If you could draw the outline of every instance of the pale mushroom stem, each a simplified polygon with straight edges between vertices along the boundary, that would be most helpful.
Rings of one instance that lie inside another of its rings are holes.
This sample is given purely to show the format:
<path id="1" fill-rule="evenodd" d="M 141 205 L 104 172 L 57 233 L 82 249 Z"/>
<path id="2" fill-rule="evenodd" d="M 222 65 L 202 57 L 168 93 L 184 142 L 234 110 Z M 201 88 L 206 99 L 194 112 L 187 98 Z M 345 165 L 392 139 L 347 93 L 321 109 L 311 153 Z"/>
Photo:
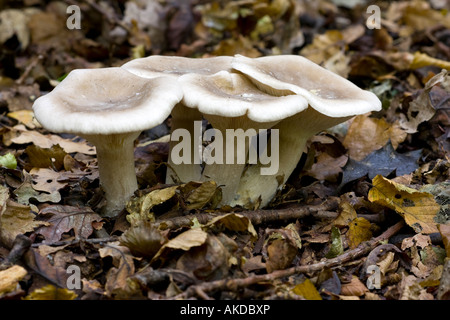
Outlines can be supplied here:
<path id="1" fill-rule="evenodd" d="M 225 133 L 223 130 L 222 134 L 224 141 L 222 152 L 223 158 L 223 164 L 214 163 L 212 164 L 206 164 L 202 174 L 202 181 L 214 180 L 222 189 L 222 199 L 220 203 L 228 205 L 233 201 L 237 193 L 241 177 L 246 165 L 246 162 L 242 163 L 238 163 L 238 153 L 239 151 L 236 144 L 226 139 Z M 227 150 L 231 148 L 234 150 L 233 155 L 234 153 L 233 162 L 226 161 Z M 249 145 L 246 141 L 245 144 L 244 159 L 246 159 L 248 153 Z M 233 145 L 229 144 L 233 143 Z"/>
<path id="2" fill-rule="evenodd" d="M 139 136 L 139 132 L 134 133 L 105 135 L 83 135 L 87 140 L 96 146 L 98 166 L 99 168 L 100 184 L 104 191 L 106 200 L 106 206 L 104 210 L 103 215 L 107 217 L 115 217 L 121 210 L 125 208 L 127 202 L 138 188 L 135 169 L 134 150 L 134 140 Z"/>
<path id="3" fill-rule="evenodd" d="M 202 145 L 201 127 L 196 129 L 196 121 L 202 121 L 202 115 L 197 109 L 189 108 L 181 104 L 177 104 L 172 111 L 171 116 L 172 114 L 171 136 L 176 129 L 183 129 L 188 130 L 191 141 L 190 149 L 191 155 L 191 159 L 190 163 L 175 164 L 173 163 L 171 153 L 174 146 L 180 142 L 171 140 L 169 144 L 169 151 L 168 164 L 166 176 L 166 183 L 173 183 L 178 181 L 186 183 L 190 181 L 199 181 L 201 176 L 201 149 L 199 153 L 198 147 Z M 199 156 L 197 162 L 195 151 Z M 201 132 L 197 132 L 199 128 Z"/>
<path id="4" fill-rule="evenodd" d="M 298 164 L 304 150 L 306 143 L 310 137 L 319 132 L 347 120 L 352 117 L 341 117 L 337 118 L 323 117 L 315 110 L 310 107 L 306 110 L 292 117 L 285 119 L 272 128 L 279 130 L 279 143 L 278 147 L 279 157 L 279 163 L 278 172 L 273 175 L 261 175 L 262 164 L 250 166 L 246 171 L 242 178 L 238 188 L 236 200 L 230 205 L 240 205 L 247 208 L 252 209 L 257 207 L 261 208 L 267 206 L 272 201 L 276 194 L 284 185 Z"/>

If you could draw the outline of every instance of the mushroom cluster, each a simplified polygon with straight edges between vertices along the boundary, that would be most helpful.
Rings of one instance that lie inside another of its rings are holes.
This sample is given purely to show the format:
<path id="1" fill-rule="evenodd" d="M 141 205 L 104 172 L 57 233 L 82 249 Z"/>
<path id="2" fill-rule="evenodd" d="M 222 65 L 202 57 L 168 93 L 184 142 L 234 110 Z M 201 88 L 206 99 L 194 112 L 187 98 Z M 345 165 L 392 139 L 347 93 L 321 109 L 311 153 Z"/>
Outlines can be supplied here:
<path id="1" fill-rule="evenodd" d="M 133 60 L 119 67 L 74 70 L 51 92 L 37 99 L 33 106 L 36 119 L 49 131 L 72 133 L 83 137 L 96 146 L 101 185 L 104 190 L 107 204 L 103 215 L 113 218 L 120 212 L 138 187 L 135 173 L 133 153 L 134 141 L 141 132 L 162 123 L 170 114 L 172 118 L 171 138 L 166 183 L 214 180 L 222 189 L 222 205 L 238 205 L 248 208 L 265 207 L 285 183 L 297 165 L 308 139 L 315 134 L 359 114 L 380 110 L 382 104 L 373 93 L 362 90 L 349 81 L 300 56 L 290 55 L 250 58 L 237 55 L 233 57 L 194 58 L 155 56 Z M 173 153 L 181 151 L 177 142 L 182 138 L 189 147 L 182 156 L 172 157 Z M 266 161 L 270 142 L 272 155 L 277 164 L 274 168 Z M 203 132 L 197 125 L 206 119 L 213 128 Z M 270 141 L 255 147 L 254 142 L 270 137 Z M 208 138 L 213 141 L 205 148 L 203 140 Z M 236 143 L 236 138 L 244 138 L 243 144 Z"/>

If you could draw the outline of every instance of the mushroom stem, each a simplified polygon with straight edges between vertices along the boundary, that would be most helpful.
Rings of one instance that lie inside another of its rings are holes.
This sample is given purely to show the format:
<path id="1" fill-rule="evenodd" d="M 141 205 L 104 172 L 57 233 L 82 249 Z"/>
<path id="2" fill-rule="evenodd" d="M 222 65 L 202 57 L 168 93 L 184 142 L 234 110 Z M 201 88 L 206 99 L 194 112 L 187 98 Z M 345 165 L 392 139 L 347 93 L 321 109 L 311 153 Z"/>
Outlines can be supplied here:
<path id="1" fill-rule="evenodd" d="M 206 164 L 202 176 L 202 181 L 213 180 L 222 188 L 222 199 L 220 203 L 223 205 L 228 205 L 234 200 L 239 184 L 241 177 L 246 165 L 246 161 L 249 145 L 246 141 L 243 154 L 244 156 L 244 162 L 238 163 L 238 149 L 237 144 L 230 145 L 235 141 L 229 141 L 229 139 L 225 139 L 222 150 L 215 150 L 215 152 L 222 152 L 221 158 L 223 158 L 223 164 L 219 163 Z M 233 158 L 226 154 L 231 150 L 233 150 Z M 225 137 L 224 133 L 221 134 Z"/>
<path id="2" fill-rule="evenodd" d="M 301 157 L 308 139 L 315 134 L 325 129 L 347 120 L 352 117 L 326 118 L 320 117 L 320 113 L 310 108 L 294 116 L 284 119 L 271 129 L 279 130 L 279 143 L 278 147 L 279 157 L 279 165 L 277 173 L 273 175 L 261 175 L 261 168 L 264 168 L 260 163 L 249 167 L 245 172 L 238 187 L 236 200 L 230 205 L 240 205 L 247 208 L 266 207 L 275 196 L 277 191 L 282 188 L 296 167 Z M 269 143 L 273 143 L 271 139 Z M 260 203 L 258 203 L 261 196 Z"/>
<path id="3" fill-rule="evenodd" d="M 100 184 L 104 191 L 107 204 L 104 210 L 103 215 L 107 217 L 115 217 L 121 210 L 125 208 L 127 202 L 138 188 L 135 170 L 134 153 L 134 140 L 139 136 L 139 132 L 124 134 L 98 135 L 83 135 L 86 139 L 96 146 L 98 166 L 99 168 Z"/>
<path id="4" fill-rule="evenodd" d="M 201 150 L 197 149 L 202 146 L 202 133 L 200 127 L 200 132 L 196 132 L 199 130 L 195 126 L 195 121 L 202 121 L 202 115 L 197 109 L 189 108 L 179 103 L 174 108 L 171 113 L 172 117 L 171 136 L 172 137 L 175 130 L 184 129 L 189 133 L 191 158 L 189 163 L 174 164 L 172 158 L 172 151 L 175 145 L 180 142 L 171 140 L 169 144 L 169 151 L 168 164 L 166 176 L 166 183 L 173 183 L 179 180 L 180 182 L 199 181 L 201 176 Z M 197 152 L 198 157 L 194 152 Z"/>

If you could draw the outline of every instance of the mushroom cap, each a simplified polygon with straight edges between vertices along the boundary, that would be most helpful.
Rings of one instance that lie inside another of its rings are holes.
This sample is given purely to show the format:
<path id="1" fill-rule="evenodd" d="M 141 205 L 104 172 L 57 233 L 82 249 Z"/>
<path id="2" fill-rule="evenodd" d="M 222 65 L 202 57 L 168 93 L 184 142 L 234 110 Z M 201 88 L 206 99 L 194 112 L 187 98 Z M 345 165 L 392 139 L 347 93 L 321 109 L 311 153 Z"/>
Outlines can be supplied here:
<path id="1" fill-rule="evenodd" d="M 181 76 L 178 80 L 181 84 L 184 93 L 183 98 L 184 105 L 192 108 L 196 108 L 205 115 L 215 115 L 229 118 L 236 117 L 246 116 L 251 120 L 257 122 L 271 122 L 278 121 L 305 110 L 308 106 L 307 101 L 299 95 L 275 96 L 262 92 L 243 75 L 226 71 L 220 71 L 212 75 L 192 74 L 188 74 Z"/>
<path id="2" fill-rule="evenodd" d="M 155 55 L 147 57 L 131 60 L 120 67 L 141 77 L 150 78 L 161 76 L 161 75 L 174 77 L 178 77 L 184 74 L 190 73 L 207 74 L 213 74 L 222 70 L 230 70 L 233 57 L 229 56 L 224 56 L 204 58 L 193 58 L 174 56 L 168 56 Z"/>
<path id="3" fill-rule="evenodd" d="M 114 134 L 140 131 L 149 129 L 163 122 L 169 115 L 172 109 L 182 98 L 182 91 L 178 83 L 167 77 L 148 79 L 137 76 L 119 67 L 92 69 L 79 69 L 71 71 L 66 78 L 49 93 L 37 99 L 33 104 L 33 108 L 36 119 L 47 129 L 54 132 L 63 132 L 77 134 Z"/>
<path id="4" fill-rule="evenodd" d="M 372 92 L 366 91 L 361 89 L 348 80 L 324 68 L 301 56 L 293 55 L 286 55 L 270 56 L 251 59 L 237 54 L 232 61 L 232 68 L 241 72 L 250 78 L 260 89 L 273 94 L 281 93 L 285 94 L 291 92 L 303 96 L 308 102 L 311 107 L 323 114 L 330 117 L 344 117 L 362 114 L 372 111 L 377 111 L 381 110 L 381 102 Z"/>

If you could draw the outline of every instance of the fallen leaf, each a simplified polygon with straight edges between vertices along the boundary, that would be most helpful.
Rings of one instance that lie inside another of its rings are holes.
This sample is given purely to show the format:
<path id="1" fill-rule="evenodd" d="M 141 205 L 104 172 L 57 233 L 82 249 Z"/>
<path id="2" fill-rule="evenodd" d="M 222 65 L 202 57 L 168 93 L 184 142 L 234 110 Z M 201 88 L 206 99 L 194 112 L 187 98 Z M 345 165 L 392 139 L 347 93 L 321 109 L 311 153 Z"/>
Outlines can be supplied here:
<path id="1" fill-rule="evenodd" d="M 5 270 L 0 271 L 0 298 L 5 294 L 12 291 L 16 290 L 16 289 L 19 285 L 19 281 L 23 279 L 27 273 L 26 269 L 18 265 L 14 265 Z"/>
<path id="2" fill-rule="evenodd" d="M 39 228 L 37 232 L 45 237 L 44 243 L 52 243 L 60 240 L 63 234 L 73 229 L 76 239 L 86 239 L 91 235 L 94 230 L 94 223 L 102 221 L 102 218 L 89 207 L 78 207 L 63 205 L 52 205 L 42 209 L 39 213 L 47 223 L 47 225 Z"/>
<path id="3" fill-rule="evenodd" d="M 336 158 L 326 153 L 320 153 L 317 157 L 315 162 L 307 172 L 306 174 L 317 179 L 321 181 L 325 180 L 335 182 L 342 171 L 342 169 L 345 165 L 347 163 L 348 159 L 347 155 L 342 155 Z"/>
<path id="4" fill-rule="evenodd" d="M 5 154 L 7 155 L 0 156 L 0 166 L 5 167 L 11 169 L 16 169 L 17 167 L 17 163 L 16 159 L 14 155 L 10 153 Z"/>
<path id="5" fill-rule="evenodd" d="M 192 191 L 186 199 L 187 205 L 187 210 L 200 209 L 204 207 L 212 201 L 218 204 L 218 201 L 214 201 L 214 197 L 217 197 L 218 190 L 217 185 L 213 180 L 204 182 L 198 187 Z M 214 209 L 214 205 L 212 209 Z"/>
<path id="6" fill-rule="evenodd" d="M 113 266 L 108 271 L 106 275 L 106 280 L 105 287 L 107 297 L 112 297 L 114 295 L 118 295 L 125 293 L 129 290 L 128 285 L 127 279 L 135 273 L 134 259 L 130 252 L 128 248 L 124 246 L 120 246 L 118 242 L 114 243 L 110 243 L 106 246 L 99 249 L 99 253 L 102 258 L 108 257 L 112 257 L 113 262 Z"/>
<path id="7" fill-rule="evenodd" d="M 13 127 L 11 131 L 8 132 L 3 135 L 3 142 L 7 147 L 13 143 L 19 144 L 23 144 L 32 143 L 42 148 L 50 148 L 55 145 L 59 145 L 63 148 L 66 153 L 73 153 L 77 152 L 89 155 L 96 155 L 95 147 L 88 144 L 85 140 L 78 142 L 62 138 L 56 135 L 44 135 L 34 130 L 32 131 L 27 130 L 24 125 L 19 124 Z"/>
<path id="8" fill-rule="evenodd" d="M 334 258 L 342 254 L 344 250 L 343 251 L 343 246 L 341 234 L 339 228 L 333 226 L 331 230 L 331 241 L 329 250 L 325 256 L 329 259 Z"/>
<path id="9" fill-rule="evenodd" d="M 415 133 L 420 123 L 424 122 L 429 120 L 435 115 L 436 111 L 432 105 L 430 98 L 430 92 L 432 88 L 436 85 L 445 81 L 448 76 L 448 72 L 444 70 L 432 78 L 426 83 L 424 88 L 417 97 L 410 102 L 408 110 L 406 115 L 400 114 L 401 118 L 400 122 L 400 126 L 408 133 Z"/>
<path id="10" fill-rule="evenodd" d="M 356 248 L 359 244 L 372 238 L 371 225 L 369 221 L 362 217 L 358 217 L 352 221 L 349 225 L 349 229 L 347 234 L 348 236 L 349 245 L 350 249 Z"/>
<path id="11" fill-rule="evenodd" d="M 301 283 L 296 285 L 292 290 L 294 293 L 308 300 L 322 300 L 322 298 L 318 291 L 314 285 L 309 279 L 304 279 L 306 280 Z"/>
<path id="12" fill-rule="evenodd" d="M 176 250 L 182 250 L 187 251 L 193 247 L 200 246 L 204 244 L 209 234 L 198 228 L 193 228 L 195 229 L 190 229 L 180 234 L 163 245 L 160 249 L 155 255 L 151 261 L 155 261 L 160 258 L 165 251 L 169 249 Z"/>
<path id="13" fill-rule="evenodd" d="M 416 233 L 430 234 L 438 231 L 434 218 L 441 208 L 436 202 L 432 194 L 419 191 L 391 181 L 378 174 L 372 181 L 373 187 L 369 192 L 368 199 L 372 202 L 380 204 L 394 210 L 404 218 L 406 223 L 414 229 Z"/>
<path id="14" fill-rule="evenodd" d="M 42 148 L 33 144 L 28 146 L 25 150 L 29 158 L 29 162 L 32 167 L 41 168 L 53 168 L 57 170 L 61 170 L 64 165 L 64 159 L 67 154 L 59 145 L 54 145 L 50 148 Z"/>
<path id="15" fill-rule="evenodd" d="M 276 270 L 282 270 L 290 266 L 298 251 L 298 248 L 289 241 L 285 239 L 276 239 L 268 245 L 267 250 L 268 258 L 266 262 L 266 267 L 268 274 Z"/>
<path id="16" fill-rule="evenodd" d="M 77 294 L 69 289 L 63 288 L 58 288 L 50 284 L 35 290 L 25 297 L 24 300 L 74 300 L 77 298 Z"/>
<path id="17" fill-rule="evenodd" d="M 141 220 L 148 220 L 153 221 L 154 217 L 151 210 L 154 206 L 162 204 L 170 199 L 175 196 L 178 186 L 175 186 L 166 188 L 154 190 L 147 194 L 137 198 L 131 199 L 128 203 L 126 208 L 129 213 L 126 217 L 127 221 L 133 226 L 139 224 Z"/>
<path id="18" fill-rule="evenodd" d="M 11 112 L 6 115 L 9 117 L 15 119 L 20 122 L 24 124 L 27 127 L 31 129 L 35 129 L 36 127 L 33 120 L 34 118 L 34 114 L 32 110 L 16 110 L 18 111 Z"/>
<path id="19" fill-rule="evenodd" d="M 447 258 L 450 258 L 450 225 L 447 225 L 439 224 L 438 227 L 440 233 L 442 237 L 442 239 L 446 252 Z"/>
<path id="20" fill-rule="evenodd" d="M 359 115 L 352 120 L 347 133 L 342 144 L 348 149 L 349 157 L 357 161 L 361 161 L 374 151 L 384 147 L 388 142 L 390 140 L 394 149 L 395 150 L 399 144 L 404 141 L 407 136 L 406 131 L 402 130 L 397 123 L 390 124 L 382 118 L 378 119 L 369 117 L 368 115 Z"/>
<path id="21" fill-rule="evenodd" d="M 245 231 L 249 232 L 253 237 L 257 238 L 257 233 L 253 226 L 251 222 L 248 218 L 237 213 L 230 213 L 228 214 L 222 215 L 214 218 L 206 224 L 205 223 L 204 227 L 209 227 L 217 225 L 221 225 L 228 229 L 228 230 L 244 232 Z"/>
<path id="22" fill-rule="evenodd" d="M 393 148 L 390 142 L 386 146 L 368 155 L 364 160 L 360 161 L 349 159 L 343 170 L 343 176 L 341 186 L 342 186 L 351 181 L 358 179 L 367 175 L 371 180 L 378 174 L 386 176 L 395 171 L 398 176 L 411 173 L 418 168 L 418 161 L 423 150 L 417 150 L 404 153 L 397 153 Z"/>
<path id="23" fill-rule="evenodd" d="M 341 295 L 348 296 L 358 296 L 358 297 L 363 295 L 370 290 L 368 290 L 368 289 L 357 277 L 353 275 L 351 281 L 348 283 L 343 283 L 341 287 Z"/>
<path id="24" fill-rule="evenodd" d="M 36 228 L 47 224 L 46 222 L 40 221 L 35 220 L 35 214 L 33 214 L 29 206 L 20 204 L 8 199 L 5 204 L 4 210 L 0 217 L 1 221 L 1 232 L 2 242 L 6 244 L 7 246 L 11 246 L 13 242 L 17 235 L 26 233 L 34 231 Z"/>
<path id="25" fill-rule="evenodd" d="M 68 184 L 66 183 L 62 183 L 58 181 L 59 177 L 60 177 L 60 173 L 56 172 L 53 169 L 35 168 L 29 171 L 32 177 L 32 186 L 34 190 L 47 192 L 51 194 L 52 193 L 57 192 L 63 188 Z"/>

